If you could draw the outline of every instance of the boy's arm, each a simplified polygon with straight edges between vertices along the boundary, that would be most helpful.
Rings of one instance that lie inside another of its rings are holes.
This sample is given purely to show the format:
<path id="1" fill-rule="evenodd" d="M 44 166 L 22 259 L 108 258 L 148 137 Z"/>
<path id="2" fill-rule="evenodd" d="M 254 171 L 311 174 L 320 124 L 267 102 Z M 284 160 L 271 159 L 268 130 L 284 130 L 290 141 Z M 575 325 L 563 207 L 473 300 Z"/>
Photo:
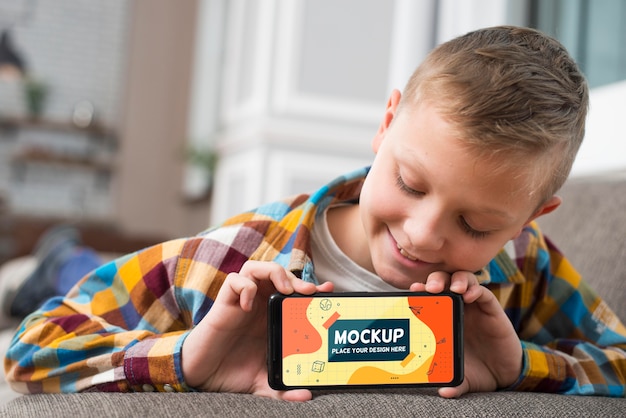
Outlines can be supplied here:
<path id="1" fill-rule="evenodd" d="M 25 319 L 16 334 L 6 355 L 5 364 L 7 379 L 15 390 L 21 392 L 74 392 L 91 389 L 110 391 L 180 391 L 191 390 L 184 383 L 181 366 L 181 348 L 190 328 L 208 312 L 225 275 L 205 262 L 196 262 L 197 254 L 210 252 L 209 242 L 201 237 L 164 243 L 124 257 L 106 264 L 87 276 L 64 298 L 52 298 L 42 308 Z"/>
<path id="2" fill-rule="evenodd" d="M 509 313 L 521 307 L 523 314 L 513 321 L 522 342 L 523 352 L 523 367 L 521 377 L 510 389 L 578 394 L 614 396 L 622 397 L 626 395 L 626 327 L 594 290 L 582 279 L 569 262 L 552 243 L 543 238 L 537 226 L 525 230 L 529 238 L 525 256 L 517 260 L 528 283 L 525 289 L 504 308 Z"/>

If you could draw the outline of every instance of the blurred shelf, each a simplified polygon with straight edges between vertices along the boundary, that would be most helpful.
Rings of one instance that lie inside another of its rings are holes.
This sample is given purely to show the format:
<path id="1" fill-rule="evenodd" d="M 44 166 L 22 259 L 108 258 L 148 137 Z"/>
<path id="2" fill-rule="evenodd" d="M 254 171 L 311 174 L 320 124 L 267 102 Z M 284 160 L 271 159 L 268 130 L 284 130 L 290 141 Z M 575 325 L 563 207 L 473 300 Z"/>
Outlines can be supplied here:
<path id="1" fill-rule="evenodd" d="M 99 124 L 97 122 L 85 127 L 80 127 L 68 121 L 62 121 L 46 119 L 21 118 L 15 117 L 4 117 L 0 116 L 0 129 L 5 130 L 30 129 L 56 132 L 81 133 L 92 136 L 110 139 L 116 138 L 116 134 L 114 130 Z"/>
<path id="2" fill-rule="evenodd" d="M 72 168 L 79 168 L 103 171 L 112 171 L 114 167 L 113 157 L 108 157 L 104 158 L 99 156 L 77 155 L 59 154 L 49 150 L 32 148 L 21 150 L 15 153 L 11 159 L 15 163 L 24 164 L 33 163 L 48 164 Z"/>
<path id="3" fill-rule="evenodd" d="M 9 210 L 15 213 L 28 214 L 34 218 L 56 216 L 78 219 L 108 218 L 113 210 L 113 183 L 115 179 L 116 163 L 118 152 L 117 139 L 114 130 L 97 124 L 93 124 L 84 128 L 75 125 L 69 121 L 60 121 L 44 119 L 0 117 L 0 134 L 2 146 L 0 150 L 0 163 L 5 169 L 0 172 L 0 185 L 3 189 Z"/>

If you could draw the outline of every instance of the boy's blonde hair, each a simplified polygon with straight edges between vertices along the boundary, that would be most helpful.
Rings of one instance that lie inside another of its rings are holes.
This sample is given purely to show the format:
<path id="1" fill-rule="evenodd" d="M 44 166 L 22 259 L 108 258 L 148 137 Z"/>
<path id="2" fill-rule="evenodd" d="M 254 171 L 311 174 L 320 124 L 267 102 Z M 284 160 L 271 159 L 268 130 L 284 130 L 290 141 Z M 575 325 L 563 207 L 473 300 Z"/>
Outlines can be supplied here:
<path id="1" fill-rule="evenodd" d="M 508 26 L 501 26 L 474 31 L 442 44 L 432 51 L 411 77 L 405 89 L 400 107 L 415 105 L 423 99 L 434 106 L 462 135 L 470 150 L 478 156 L 504 156 L 506 160 L 528 165 L 532 160 L 540 162 L 534 186 L 542 198 L 547 199 L 559 189 L 568 176 L 584 135 L 588 101 L 588 88 L 584 77 L 573 59 L 558 41 L 534 29 Z"/>

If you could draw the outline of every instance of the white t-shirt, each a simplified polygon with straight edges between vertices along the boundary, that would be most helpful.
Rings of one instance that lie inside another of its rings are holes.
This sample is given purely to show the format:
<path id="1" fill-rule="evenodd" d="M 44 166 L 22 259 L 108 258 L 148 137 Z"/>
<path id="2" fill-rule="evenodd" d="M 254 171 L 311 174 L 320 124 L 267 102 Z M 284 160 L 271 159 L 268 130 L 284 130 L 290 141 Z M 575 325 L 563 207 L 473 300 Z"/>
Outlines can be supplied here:
<path id="1" fill-rule="evenodd" d="M 336 292 L 354 291 L 366 291 L 370 292 L 391 291 L 396 291 L 401 290 L 384 282 L 381 278 L 358 265 L 341 251 L 333 239 L 328 227 L 327 218 L 327 211 L 325 211 L 321 217 L 313 224 L 311 244 L 316 276 L 321 284 L 328 281 L 334 282 L 334 288 Z"/>

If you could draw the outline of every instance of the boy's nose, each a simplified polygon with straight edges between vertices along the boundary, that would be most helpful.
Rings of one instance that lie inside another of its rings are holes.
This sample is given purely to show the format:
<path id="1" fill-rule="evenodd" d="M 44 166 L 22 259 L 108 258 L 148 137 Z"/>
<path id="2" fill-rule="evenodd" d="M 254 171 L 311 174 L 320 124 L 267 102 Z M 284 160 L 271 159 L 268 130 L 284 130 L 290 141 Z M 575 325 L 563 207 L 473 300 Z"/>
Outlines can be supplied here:
<path id="1" fill-rule="evenodd" d="M 445 240 L 441 215 L 437 213 L 428 213 L 424 211 L 421 215 L 410 217 L 405 222 L 405 231 L 410 241 L 412 248 L 405 250 L 424 251 L 438 251 L 443 247 Z"/>

